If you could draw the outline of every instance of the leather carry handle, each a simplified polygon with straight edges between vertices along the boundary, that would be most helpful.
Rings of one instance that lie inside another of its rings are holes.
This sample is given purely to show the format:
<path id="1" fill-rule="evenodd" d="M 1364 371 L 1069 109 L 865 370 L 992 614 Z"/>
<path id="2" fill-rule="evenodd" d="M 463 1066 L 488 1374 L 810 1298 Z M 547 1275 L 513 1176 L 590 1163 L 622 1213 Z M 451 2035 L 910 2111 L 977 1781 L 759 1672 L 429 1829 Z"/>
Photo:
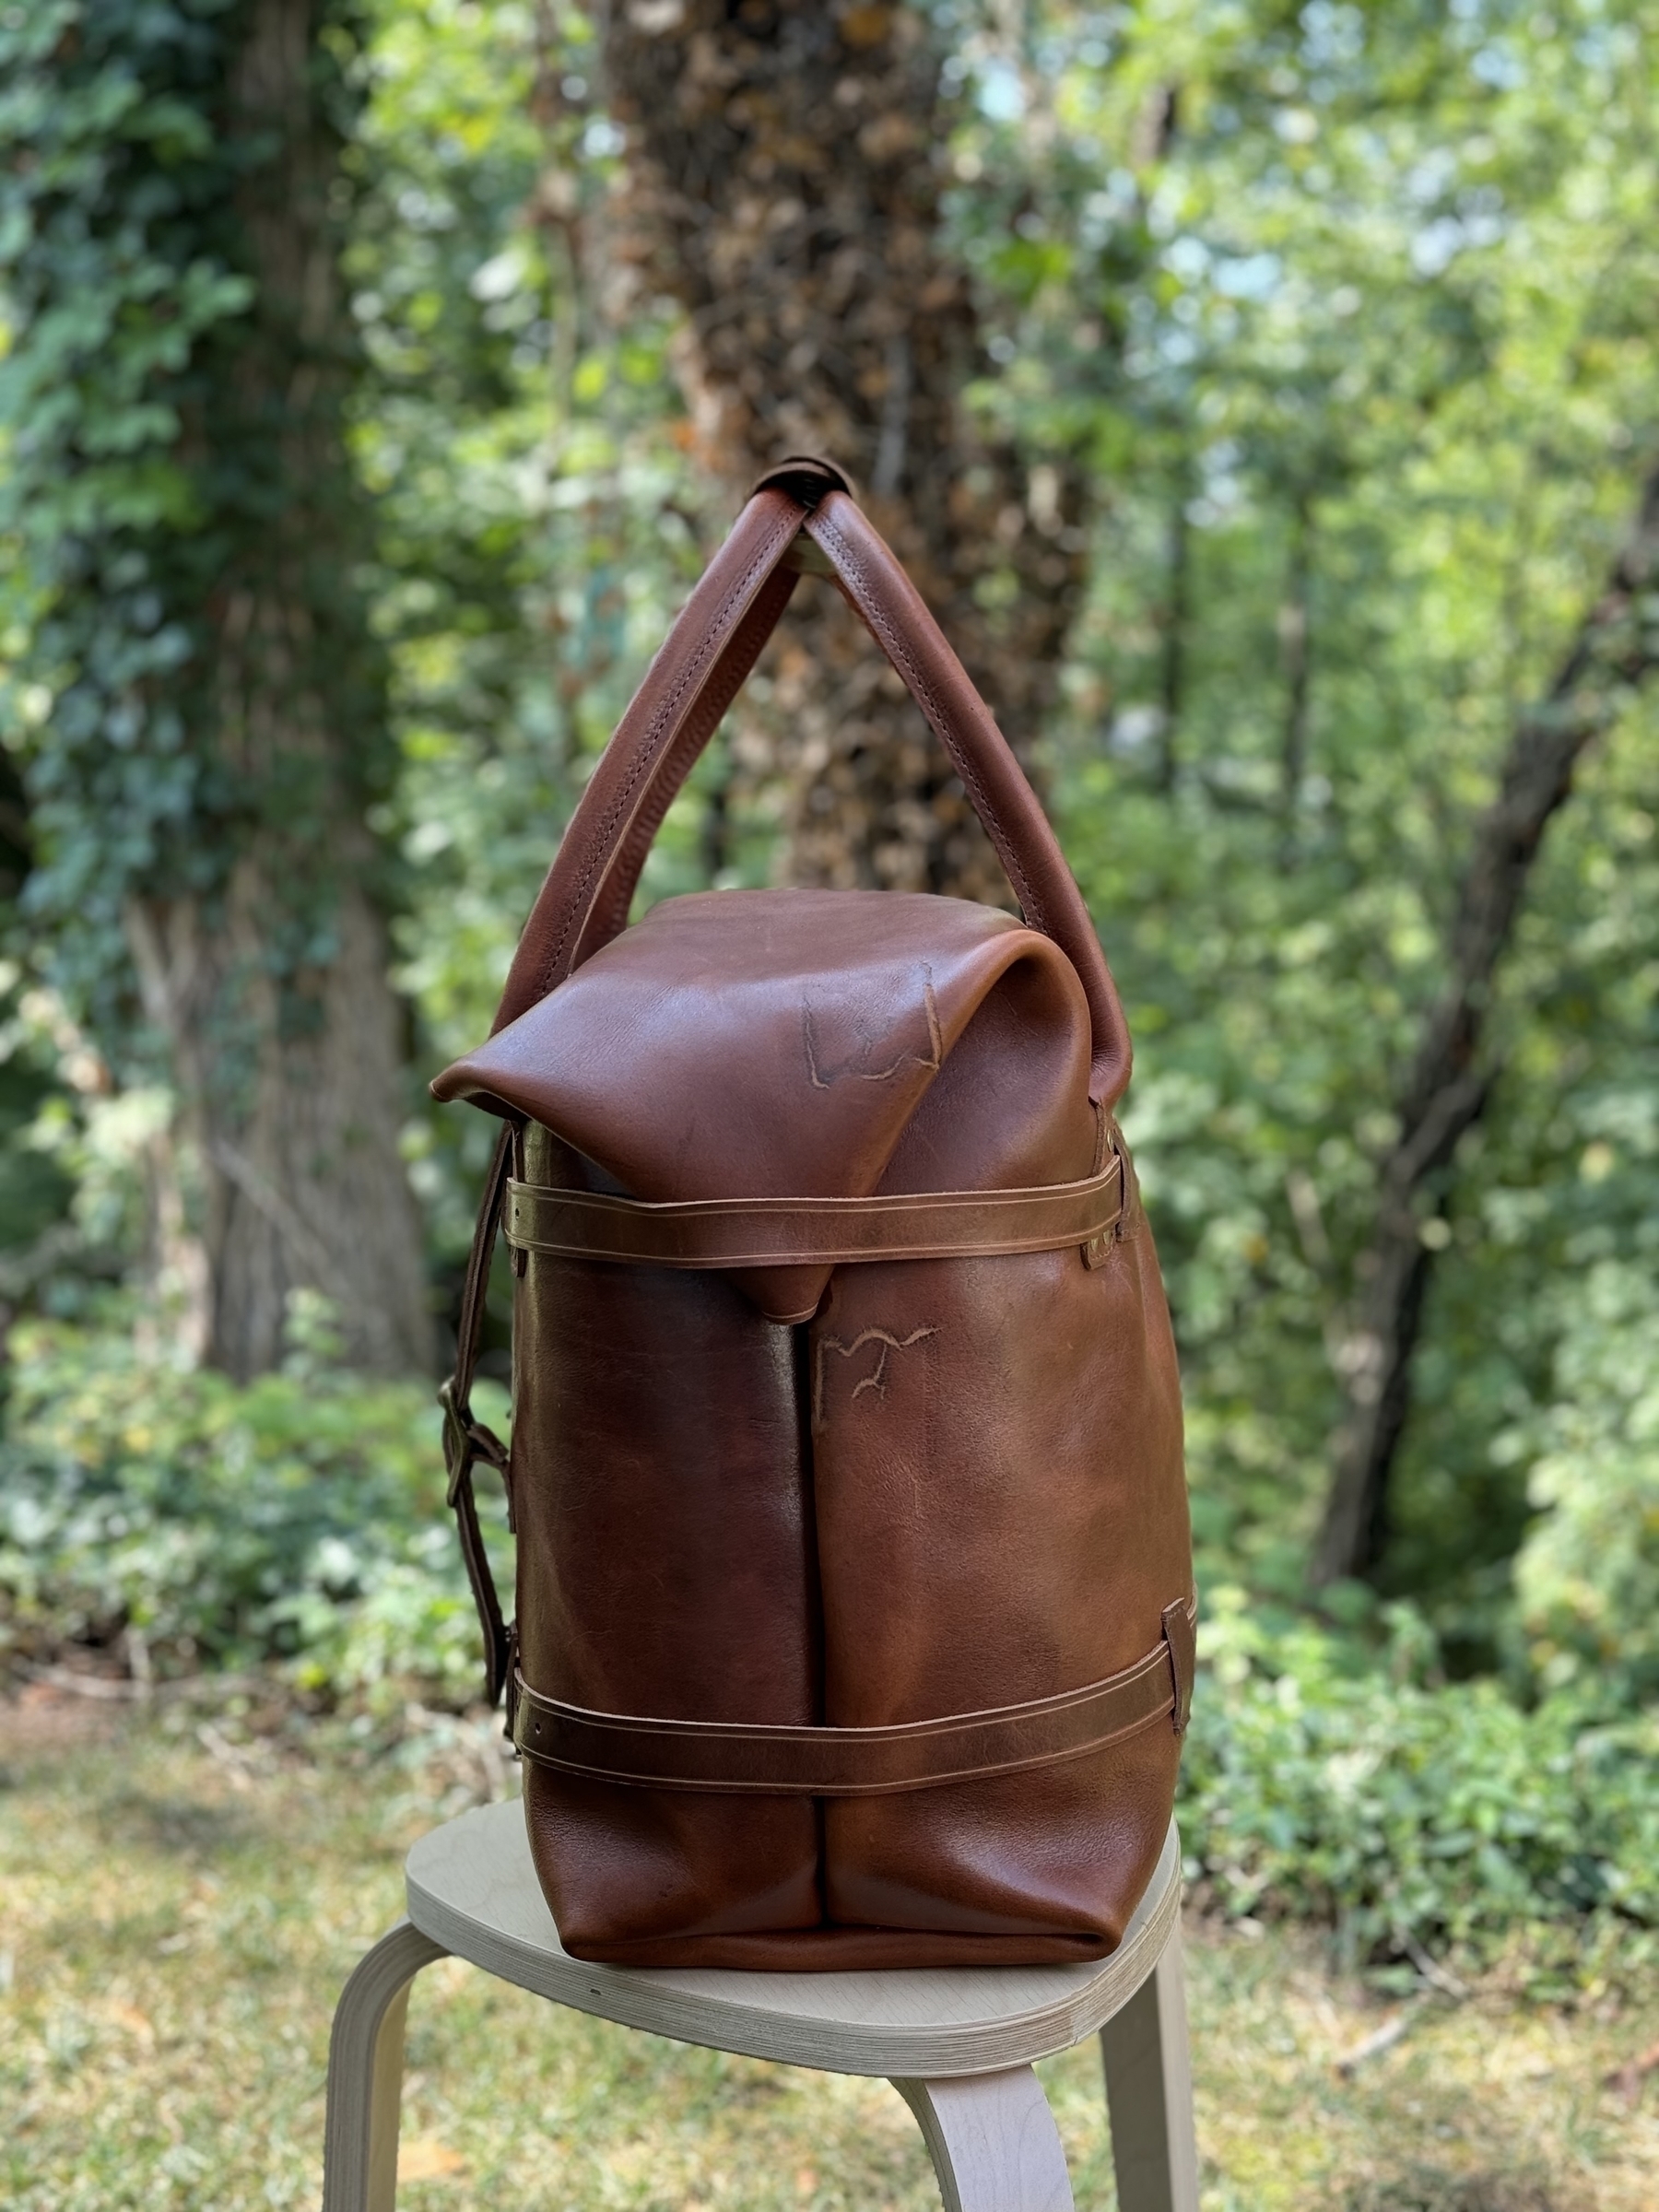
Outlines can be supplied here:
<path id="1" fill-rule="evenodd" d="M 1092 1028 L 1091 1097 L 1110 1109 L 1130 1078 L 1131 1049 L 1121 1006 L 1088 910 L 1037 798 L 994 718 L 897 559 L 845 488 L 845 477 L 826 463 L 795 458 L 763 477 L 677 620 L 587 783 L 520 940 L 494 1026 L 498 1030 L 529 1008 L 624 927 L 639 874 L 662 818 L 776 626 L 798 579 L 786 559 L 803 529 L 834 570 L 838 586 L 901 677 L 942 743 L 1008 876 L 1028 924 L 1051 937 L 1068 956 L 1086 991 Z"/>

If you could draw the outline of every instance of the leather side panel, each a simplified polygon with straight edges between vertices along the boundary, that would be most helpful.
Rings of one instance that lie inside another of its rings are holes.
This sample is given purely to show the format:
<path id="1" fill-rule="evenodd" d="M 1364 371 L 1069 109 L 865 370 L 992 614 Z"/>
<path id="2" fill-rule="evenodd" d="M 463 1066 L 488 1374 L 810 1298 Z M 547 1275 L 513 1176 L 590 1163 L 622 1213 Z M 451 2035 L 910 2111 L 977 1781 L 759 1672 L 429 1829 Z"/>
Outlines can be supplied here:
<path id="1" fill-rule="evenodd" d="M 533 1255 L 517 1287 L 512 1481 L 518 1531 L 518 1618 L 524 1678 L 547 1694 L 594 1708 L 669 1717 L 808 1724 L 820 1717 L 794 1333 L 764 1320 L 726 1277 Z M 607 1785 L 529 1769 L 524 1787 L 533 1857 L 568 1951 L 595 1958 L 653 1938 L 810 1927 L 821 1920 L 816 1808 L 803 1799 L 731 1799 Z M 537 1182 L 592 1188 L 602 1179 L 580 1156 L 534 1124 L 527 1133 L 527 1173 Z"/>
<path id="2" fill-rule="evenodd" d="M 825 1719 L 835 1725 L 878 1725 L 1045 1695 L 1104 1677 L 1159 1642 L 1163 1607 L 1190 1589 L 1190 1548 L 1174 1352 L 1149 1234 L 1140 1215 L 1092 1271 L 1077 1252 L 839 1269 L 813 1332 L 815 1487 L 825 1617 Z M 1155 1865 L 1171 1810 L 1179 1743 L 1166 1722 L 1102 1752 L 1033 1773 L 825 1806 L 827 1906 L 837 1924 L 1115 1944 Z"/>

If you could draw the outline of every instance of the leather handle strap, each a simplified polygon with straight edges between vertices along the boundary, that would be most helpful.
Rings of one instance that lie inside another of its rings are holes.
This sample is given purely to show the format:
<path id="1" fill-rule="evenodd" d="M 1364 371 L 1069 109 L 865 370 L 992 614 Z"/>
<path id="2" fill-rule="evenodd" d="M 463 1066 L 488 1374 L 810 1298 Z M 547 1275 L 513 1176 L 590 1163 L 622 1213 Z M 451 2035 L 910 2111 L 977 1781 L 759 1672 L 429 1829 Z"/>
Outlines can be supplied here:
<path id="1" fill-rule="evenodd" d="M 456 1368 L 437 1394 L 443 1411 L 443 1451 L 448 1481 L 447 1500 L 456 1515 L 461 1548 L 482 1632 L 485 1653 L 485 1699 L 491 1709 L 500 1700 L 512 1671 L 512 1635 L 504 1621 L 477 1515 L 472 1471 L 480 1460 L 495 1467 L 506 1483 L 508 1454 L 503 1441 L 472 1415 L 470 1397 L 481 1336 L 489 1274 L 512 1167 L 515 1127 L 511 1123 L 502 1129 L 491 1164 L 468 1261 L 458 1319 Z"/>
<path id="2" fill-rule="evenodd" d="M 766 578 L 712 669 L 697 706 L 663 756 L 606 876 L 577 948 L 573 967 L 623 930 L 649 853 L 669 808 L 753 667 L 794 591 L 801 573 L 798 535 L 781 565 Z M 817 455 L 791 455 L 762 474 L 750 488 L 750 498 L 770 488 L 783 490 L 809 510 L 831 488 L 852 494 L 853 483 L 839 467 Z"/>
<path id="3" fill-rule="evenodd" d="M 701 727 L 707 716 L 697 713 L 704 696 L 724 713 L 747 669 L 737 670 L 748 644 L 758 655 L 786 596 L 746 629 L 745 620 L 796 535 L 806 509 L 789 491 L 769 485 L 752 497 L 675 621 L 583 790 L 519 942 L 493 1028 L 498 1030 L 538 1002 L 603 942 L 588 925 L 598 909 L 613 920 L 616 899 L 603 906 L 606 875 L 619 855 L 638 849 L 629 830 L 648 813 L 653 781 L 667 757 L 676 758 L 684 775 L 693 759 L 689 746 L 675 750 L 682 732 Z M 709 721 L 698 748 L 715 725 Z"/>
<path id="4" fill-rule="evenodd" d="M 1029 1189 L 914 1194 L 861 1198 L 776 1198 L 654 1203 L 512 1181 L 508 1186 L 504 1228 L 515 1251 L 684 1269 L 833 1265 L 1012 1254 L 1085 1245 L 1110 1233 L 1123 1214 L 1122 1158 L 1113 1155 L 1102 1171 L 1080 1182 Z"/>
<path id="5" fill-rule="evenodd" d="M 665 752 L 644 790 L 603 879 L 577 946 L 572 966 L 576 966 L 625 928 L 635 892 L 648 855 L 669 809 L 747 677 L 800 581 L 799 570 L 782 565 L 766 578 L 720 657 L 696 705 Z"/>
<path id="6" fill-rule="evenodd" d="M 944 746 L 1006 867 L 1028 922 L 1059 943 L 1077 971 L 1089 1005 L 1093 1035 L 1092 1096 L 1109 1107 L 1121 1095 L 1130 1074 L 1130 1045 L 1121 1006 L 1084 901 L 1035 795 L 997 724 L 898 561 L 828 465 L 797 461 L 764 478 L 676 622 L 589 781 L 520 941 L 494 1026 L 498 1030 L 529 1008 L 623 927 L 640 870 L 668 806 L 754 664 L 793 591 L 796 576 L 784 561 L 802 527 L 833 567 L 841 589 L 899 672 Z"/>
<path id="7" fill-rule="evenodd" d="M 629 1786 L 729 1794 L 844 1797 L 890 1794 L 1059 1763 L 1100 1750 L 1163 1719 L 1183 1728 L 1191 1687 L 1191 1663 L 1176 1651 L 1179 1641 L 1189 1653 L 1197 1603 L 1192 1599 L 1172 1604 L 1163 1614 L 1163 1640 L 1126 1669 L 1083 1688 L 1017 1705 L 916 1723 L 865 1728 L 790 1726 L 672 1721 L 590 1711 L 545 1696 L 516 1677 L 512 1738 L 524 1758 L 556 1771 Z"/>
<path id="8" fill-rule="evenodd" d="M 947 754 L 1005 868 L 1028 924 L 1056 942 L 1077 971 L 1089 1006 L 1093 1044 L 1090 1096 L 1110 1110 L 1130 1081 L 1132 1053 L 1128 1030 L 1112 978 L 1083 898 L 1036 794 L 996 722 L 910 578 L 868 519 L 847 493 L 831 490 L 808 517 L 804 530 L 835 568 L 839 586 L 904 681 Z"/>

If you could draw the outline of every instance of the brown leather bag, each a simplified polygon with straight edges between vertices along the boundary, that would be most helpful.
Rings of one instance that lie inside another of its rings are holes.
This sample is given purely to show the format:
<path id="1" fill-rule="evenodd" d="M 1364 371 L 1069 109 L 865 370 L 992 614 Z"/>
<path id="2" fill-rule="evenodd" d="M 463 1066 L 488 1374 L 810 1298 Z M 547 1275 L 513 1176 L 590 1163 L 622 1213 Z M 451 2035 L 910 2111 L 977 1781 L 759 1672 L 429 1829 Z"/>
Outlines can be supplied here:
<path id="1" fill-rule="evenodd" d="M 1113 1112 L 1131 1068 L 1124 1018 L 1081 897 L 1015 758 L 911 584 L 830 465 L 795 459 L 764 477 L 670 634 L 586 787 L 519 947 L 493 1037 L 432 1087 L 505 1119 L 468 1277 L 457 1371 L 443 1392 L 451 1489 L 488 1646 L 489 1697 L 505 1688 L 536 1867 L 567 1950 L 590 1960 L 791 1970 L 1095 1959 L 1114 1948 L 1165 1838 L 1193 1677 L 1194 1610 L 1175 1355 L 1152 1241 Z M 927 895 L 806 890 L 724 891 L 668 900 L 625 926 L 642 863 L 665 812 L 767 641 L 797 580 L 803 537 L 818 550 L 940 737 L 1004 863 L 1024 916 Z M 472 1418 L 468 1398 L 491 1250 L 503 1219 L 516 1278 L 511 1455 Z M 480 1457 L 503 1470 L 518 1548 L 516 1628 L 505 1630 L 483 1555 L 470 1482 Z"/>

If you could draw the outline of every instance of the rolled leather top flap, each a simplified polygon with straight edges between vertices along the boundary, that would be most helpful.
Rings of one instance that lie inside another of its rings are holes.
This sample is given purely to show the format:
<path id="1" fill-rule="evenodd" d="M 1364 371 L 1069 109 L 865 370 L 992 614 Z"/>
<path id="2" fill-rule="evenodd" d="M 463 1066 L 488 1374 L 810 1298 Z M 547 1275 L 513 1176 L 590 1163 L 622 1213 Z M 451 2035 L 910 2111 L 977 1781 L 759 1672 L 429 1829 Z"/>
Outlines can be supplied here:
<path id="1" fill-rule="evenodd" d="M 445 1072 L 431 1087 L 441 1100 L 465 1099 L 542 1123 L 638 1198 L 656 1202 L 729 1198 L 845 1197 L 965 1187 L 990 1189 L 1063 1182 L 1089 1173 L 1094 1147 L 1088 1007 L 1077 974 L 1054 942 L 994 909 L 921 893 L 772 890 L 704 893 L 662 901 L 528 1011 Z M 734 1277 L 773 1320 L 799 1321 L 818 1306 L 830 1269 L 795 1266 L 737 1270 Z M 953 1132 L 948 1148 L 935 1147 L 928 1133 L 947 1114 Z M 965 1137 L 972 1181 L 962 1182 Z"/>

